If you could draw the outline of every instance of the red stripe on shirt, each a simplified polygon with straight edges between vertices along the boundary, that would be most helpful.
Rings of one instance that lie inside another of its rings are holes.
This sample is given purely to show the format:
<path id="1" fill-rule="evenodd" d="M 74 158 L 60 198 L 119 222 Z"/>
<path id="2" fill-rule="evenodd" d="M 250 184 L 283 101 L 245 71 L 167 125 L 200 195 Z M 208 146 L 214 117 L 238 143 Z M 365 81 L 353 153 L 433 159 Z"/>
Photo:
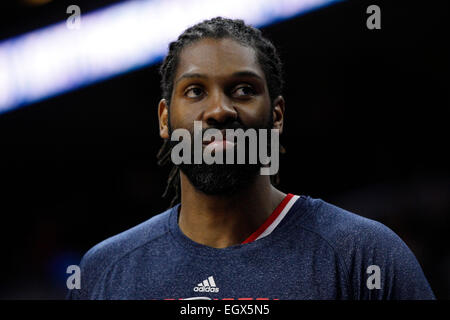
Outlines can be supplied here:
<path id="1" fill-rule="evenodd" d="M 294 195 L 292 194 L 287 194 L 285 198 L 282 201 L 267 219 L 258 229 L 245 240 L 242 244 L 249 243 L 257 239 L 273 222 L 280 214 L 291 199 Z"/>

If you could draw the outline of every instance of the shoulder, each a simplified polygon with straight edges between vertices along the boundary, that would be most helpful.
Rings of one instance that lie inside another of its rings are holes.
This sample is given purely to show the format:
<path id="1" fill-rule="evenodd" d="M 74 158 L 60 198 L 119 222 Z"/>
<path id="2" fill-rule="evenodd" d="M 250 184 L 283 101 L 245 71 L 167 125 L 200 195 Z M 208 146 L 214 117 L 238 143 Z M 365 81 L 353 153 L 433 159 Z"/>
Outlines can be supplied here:
<path id="1" fill-rule="evenodd" d="M 361 216 L 326 202 L 320 199 L 313 199 L 309 198 L 311 209 L 308 216 L 301 224 L 301 228 L 327 243 L 334 251 L 343 264 L 352 286 L 355 290 L 355 298 L 398 299 L 432 299 L 434 296 L 419 264 L 414 254 L 401 238 L 392 230 L 382 223 Z M 381 270 L 382 290 L 374 291 L 366 290 L 365 283 L 368 273 L 374 265 Z"/>
<path id="2" fill-rule="evenodd" d="M 119 258 L 123 255 L 147 243 L 152 241 L 165 234 L 168 228 L 168 219 L 171 209 L 164 212 L 159 214 L 158 214 L 147 220 L 129 229 L 111 237 L 95 245 L 87 252 L 83 258 L 85 260 L 113 260 Z"/>
<path id="3" fill-rule="evenodd" d="M 403 243 L 399 237 L 387 226 L 377 221 L 367 218 L 346 210 L 337 206 L 319 199 L 308 198 L 310 211 L 307 218 L 302 224 L 302 228 L 310 231 L 316 234 L 324 240 L 338 247 L 344 241 L 356 243 L 367 246 L 369 245 L 391 244 L 399 242 Z"/>
<path id="4" fill-rule="evenodd" d="M 162 213 L 158 214 L 136 226 L 102 241 L 91 248 L 86 252 L 80 262 L 81 274 L 81 290 L 78 290 L 78 298 L 83 299 L 91 299 L 91 293 L 104 275 L 111 266 L 128 254 L 136 250 L 145 245 L 157 240 L 167 234 L 168 230 L 168 218 L 173 209 L 172 208 Z"/>

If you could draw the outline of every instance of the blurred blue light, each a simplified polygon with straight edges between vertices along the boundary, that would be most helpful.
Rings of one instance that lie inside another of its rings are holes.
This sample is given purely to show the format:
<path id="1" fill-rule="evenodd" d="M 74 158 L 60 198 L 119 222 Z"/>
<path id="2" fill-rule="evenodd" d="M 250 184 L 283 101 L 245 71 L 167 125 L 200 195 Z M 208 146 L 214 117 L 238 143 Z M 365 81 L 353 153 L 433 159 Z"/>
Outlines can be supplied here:
<path id="1" fill-rule="evenodd" d="M 169 42 L 175 40 L 184 29 L 200 21 L 217 16 L 242 19 L 253 26 L 260 27 L 330 4 L 340 0 L 232 0 L 222 1 L 200 0 L 136 0 L 121 3 L 83 15 L 83 8 L 81 8 L 81 22 L 79 30 L 67 28 L 66 21 L 0 42 L 0 114 L 7 111 L 99 81 L 160 61 L 166 53 Z"/>

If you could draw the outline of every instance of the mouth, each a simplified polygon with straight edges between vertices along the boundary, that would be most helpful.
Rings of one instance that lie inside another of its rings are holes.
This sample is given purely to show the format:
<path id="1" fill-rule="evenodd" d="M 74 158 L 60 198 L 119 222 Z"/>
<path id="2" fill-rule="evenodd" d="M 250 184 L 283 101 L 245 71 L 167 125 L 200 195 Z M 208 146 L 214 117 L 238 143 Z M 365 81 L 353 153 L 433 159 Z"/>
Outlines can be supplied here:
<path id="1" fill-rule="evenodd" d="M 235 144 L 232 142 L 225 140 L 221 140 L 223 141 L 214 141 L 204 144 L 205 148 L 207 146 L 211 149 L 212 149 L 216 152 L 234 148 Z"/>
<path id="2" fill-rule="evenodd" d="M 222 138 L 216 139 L 214 138 L 216 137 L 211 137 L 211 140 L 203 140 L 203 147 L 208 147 L 213 149 L 216 151 L 221 151 L 235 147 L 235 142 L 231 141 L 230 141 L 226 139 L 225 130 L 222 130 Z"/>

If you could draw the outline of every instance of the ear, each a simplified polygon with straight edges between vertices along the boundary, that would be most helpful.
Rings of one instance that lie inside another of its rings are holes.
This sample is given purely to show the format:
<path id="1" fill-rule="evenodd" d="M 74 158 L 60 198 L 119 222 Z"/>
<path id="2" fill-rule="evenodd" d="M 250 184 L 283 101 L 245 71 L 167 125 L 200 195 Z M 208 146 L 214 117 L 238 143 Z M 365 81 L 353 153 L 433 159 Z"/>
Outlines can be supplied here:
<path id="1" fill-rule="evenodd" d="M 279 129 L 280 134 L 282 133 L 283 129 L 284 119 L 285 105 L 285 101 L 283 97 L 282 96 L 278 96 L 274 101 L 273 105 L 274 105 L 272 112 L 273 112 L 273 128 L 275 129 Z"/>
<path id="2" fill-rule="evenodd" d="M 161 99 L 158 105 L 158 109 L 159 129 L 161 138 L 165 139 L 169 139 L 169 126 L 168 128 L 169 114 L 168 109 L 169 107 L 166 100 L 165 99 Z"/>

